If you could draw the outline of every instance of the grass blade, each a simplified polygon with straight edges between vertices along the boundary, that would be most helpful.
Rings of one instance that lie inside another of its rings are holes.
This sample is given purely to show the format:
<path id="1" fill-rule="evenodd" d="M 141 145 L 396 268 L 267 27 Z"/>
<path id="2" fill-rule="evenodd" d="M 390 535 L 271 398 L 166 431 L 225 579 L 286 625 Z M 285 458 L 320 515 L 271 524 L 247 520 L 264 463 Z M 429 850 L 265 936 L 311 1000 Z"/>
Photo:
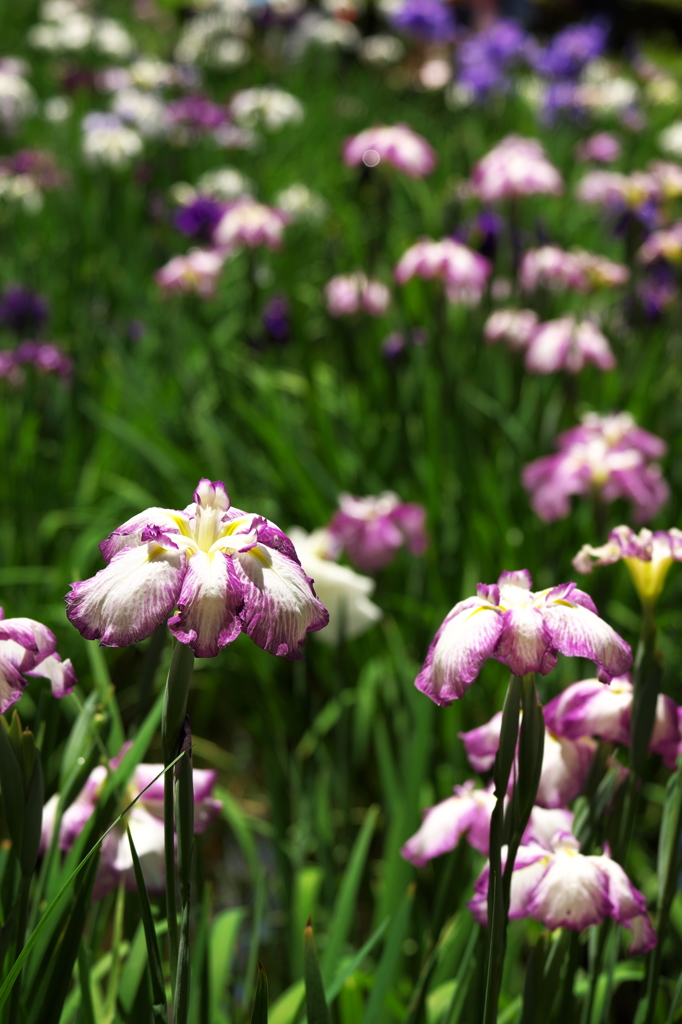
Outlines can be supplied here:
<path id="1" fill-rule="evenodd" d="M 331 1024 L 331 1018 L 325 995 L 323 982 L 314 941 L 313 930 L 310 919 L 304 930 L 304 969 L 306 1004 L 308 1024 Z"/>
<path id="2" fill-rule="evenodd" d="M 129 827 L 127 832 L 131 853 L 146 943 L 150 976 L 151 981 L 154 1019 L 165 1023 L 167 1019 L 166 997 L 161 958 L 149 897 L 138 856 Z"/>

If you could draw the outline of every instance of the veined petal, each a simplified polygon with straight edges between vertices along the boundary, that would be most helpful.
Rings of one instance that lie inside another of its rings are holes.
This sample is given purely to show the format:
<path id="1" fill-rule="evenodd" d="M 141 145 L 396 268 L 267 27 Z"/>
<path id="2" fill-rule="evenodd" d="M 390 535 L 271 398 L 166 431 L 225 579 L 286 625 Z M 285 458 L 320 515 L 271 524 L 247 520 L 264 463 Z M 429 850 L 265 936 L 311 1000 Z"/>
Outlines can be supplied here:
<path id="1" fill-rule="evenodd" d="M 610 902 L 608 894 L 608 880 L 593 860 L 572 850 L 557 850 L 551 858 L 548 869 L 535 888 L 529 900 L 528 909 L 530 915 L 552 929 L 564 927 L 580 932 L 591 925 L 602 923 L 610 911 Z"/>
<path id="2" fill-rule="evenodd" d="M 45 658 L 34 668 L 26 672 L 29 677 L 47 678 L 50 682 L 53 696 L 57 698 L 61 698 L 71 693 L 77 684 L 77 681 L 71 660 L 62 661 L 60 656 L 57 652 Z"/>
<path id="3" fill-rule="evenodd" d="M 124 549 L 114 556 L 108 565 L 89 580 L 72 584 L 72 590 L 66 597 L 67 617 L 86 639 L 100 639 L 102 644 L 108 646 L 124 646 L 135 643 L 151 635 L 155 628 L 173 611 L 180 593 L 186 568 L 186 556 L 177 549 L 166 550 L 151 543 L 140 547 Z"/>
<path id="4" fill-rule="evenodd" d="M 21 617 L 0 620 L 0 655 L 22 672 L 30 670 L 40 661 L 54 652 L 57 645 L 56 636 L 44 625 L 36 620 Z"/>
<path id="5" fill-rule="evenodd" d="M 512 608 L 504 613 L 503 630 L 495 651 L 495 657 L 509 666 L 512 673 L 519 676 L 532 672 L 549 673 L 556 663 L 556 656 L 552 650 L 552 637 L 542 614 L 537 608 L 527 605 Z"/>
<path id="6" fill-rule="evenodd" d="M 4 655 L 1 649 L 3 644 L 0 644 L 0 713 L 4 712 L 19 700 L 23 693 L 26 683 L 17 669 Z"/>
<path id="7" fill-rule="evenodd" d="M 226 646 L 235 640 L 241 631 L 242 626 L 238 614 L 243 604 L 241 584 L 230 557 L 219 551 L 212 553 L 199 551 L 190 558 L 177 603 L 179 612 L 169 620 L 169 627 L 179 641 L 192 647 L 197 657 L 214 657 Z"/>
<path id="8" fill-rule="evenodd" d="M 547 604 L 543 611 L 543 616 L 551 635 L 552 646 L 562 654 L 590 659 L 600 667 L 599 679 L 607 679 L 626 673 L 632 666 L 632 653 L 628 644 L 600 617 L 585 607 L 566 601 L 567 602 Z"/>
<path id="9" fill-rule="evenodd" d="M 442 624 L 430 646 L 425 662 L 415 682 L 416 687 L 439 705 L 444 706 L 461 697 L 479 673 L 486 660 L 492 656 L 503 628 L 502 614 L 484 599 L 473 598 L 457 605 Z"/>
<path id="10" fill-rule="evenodd" d="M 546 725 L 555 734 L 574 739 L 584 736 L 597 736 L 608 741 L 627 745 L 630 740 L 630 717 L 632 701 L 632 685 L 628 678 L 614 678 L 610 685 L 605 685 L 595 678 L 583 680 L 569 686 L 543 708 Z"/>
<path id="11" fill-rule="evenodd" d="M 244 597 L 244 606 L 240 613 L 243 629 L 257 645 L 273 654 L 294 659 L 302 657 L 302 648 L 307 632 L 323 628 L 329 621 L 328 612 L 317 598 L 311 582 L 298 562 L 276 549 L 259 544 L 248 552 L 235 554 L 233 561 Z"/>
<path id="12" fill-rule="evenodd" d="M 100 551 L 107 562 L 111 561 L 115 554 L 127 547 L 136 547 L 142 544 L 142 535 L 147 527 L 156 527 L 169 534 L 185 532 L 184 525 L 188 523 L 188 515 L 178 510 L 152 507 L 135 515 L 125 522 L 100 543 Z"/>
<path id="13" fill-rule="evenodd" d="M 646 913 L 647 908 L 645 896 L 634 887 L 621 865 L 608 856 L 603 855 L 586 858 L 595 863 L 603 873 L 608 881 L 608 894 L 611 905 L 611 915 L 619 924 L 623 924 L 632 918 Z"/>

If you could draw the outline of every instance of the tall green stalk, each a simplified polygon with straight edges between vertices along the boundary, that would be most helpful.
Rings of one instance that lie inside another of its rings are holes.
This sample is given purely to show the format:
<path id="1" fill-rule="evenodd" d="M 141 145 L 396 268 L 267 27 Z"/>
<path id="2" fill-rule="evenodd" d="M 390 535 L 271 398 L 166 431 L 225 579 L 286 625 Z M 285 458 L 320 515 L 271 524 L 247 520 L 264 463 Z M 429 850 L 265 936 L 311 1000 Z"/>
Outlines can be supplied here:
<path id="1" fill-rule="evenodd" d="M 194 663 L 194 653 L 190 647 L 178 642 L 174 648 L 165 691 L 161 726 L 164 767 L 169 765 L 178 757 L 183 739 L 188 695 Z M 166 898 L 166 911 L 168 927 L 171 980 L 172 991 L 175 996 L 177 980 L 179 947 L 177 919 L 175 837 L 174 776 L 172 770 L 164 773 L 164 843 Z"/>

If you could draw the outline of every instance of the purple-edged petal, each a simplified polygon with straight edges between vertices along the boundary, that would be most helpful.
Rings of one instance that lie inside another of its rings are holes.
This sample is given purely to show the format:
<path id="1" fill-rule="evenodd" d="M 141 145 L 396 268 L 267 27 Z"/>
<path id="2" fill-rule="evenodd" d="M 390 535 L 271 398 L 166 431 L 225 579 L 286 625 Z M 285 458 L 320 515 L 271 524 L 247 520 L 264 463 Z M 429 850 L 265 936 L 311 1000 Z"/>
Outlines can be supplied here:
<path id="1" fill-rule="evenodd" d="M 608 893 L 608 882 L 603 872 L 593 862 L 595 858 L 583 857 L 575 849 L 559 848 L 551 858 L 547 871 L 537 884 L 528 903 L 528 913 L 552 930 L 559 927 L 565 927 L 579 932 L 592 925 L 601 923 L 609 913 L 611 906 Z"/>
<path id="2" fill-rule="evenodd" d="M 241 631 L 242 625 L 238 615 L 243 603 L 240 580 L 234 568 L 232 558 L 219 551 L 212 554 L 200 550 L 190 558 L 177 602 L 179 612 L 169 620 L 169 627 L 179 641 L 192 647 L 197 657 L 206 658 L 215 656 L 226 646 L 234 641 Z"/>
<path id="3" fill-rule="evenodd" d="M 124 549 L 114 556 L 109 564 L 89 580 L 72 584 L 72 591 L 66 596 L 67 617 L 86 639 L 100 639 L 102 644 L 108 646 L 125 646 L 145 639 L 173 611 L 180 593 L 186 568 L 185 554 L 175 549 L 167 550 L 152 543 L 140 547 Z"/>
<path id="4" fill-rule="evenodd" d="M 53 696 L 57 698 L 61 698 L 71 693 L 77 684 L 77 681 L 71 660 L 67 659 L 63 661 L 57 652 L 45 658 L 34 668 L 26 672 L 29 677 L 47 678 L 50 682 Z"/>
<path id="5" fill-rule="evenodd" d="M 15 667 L 3 654 L 0 643 L 0 713 L 3 713 L 20 699 L 27 684 L 19 672 Z"/>
<path id="6" fill-rule="evenodd" d="M 497 582 L 499 586 L 514 586 L 528 591 L 532 591 L 532 578 L 529 570 L 525 569 L 510 571 L 503 571 L 500 575 Z"/>
<path id="7" fill-rule="evenodd" d="M 421 827 L 403 846 L 401 855 L 416 866 L 422 867 L 430 860 L 454 849 L 464 835 L 473 831 L 473 835 L 468 836 L 471 846 L 487 855 L 489 842 L 490 819 L 496 800 L 494 794 L 488 790 L 473 790 L 473 782 L 463 786 L 456 787 L 455 795 L 426 810 Z"/>
<path id="8" fill-rule="evenodd" d="M 630 717 L 632 701 L 632 684 L 627 677 L 613 679 L 607 687 L 596 678 L 583 680 L 569 686 L 543 708 L 547 728 L 556 734 L 575 739 L 585 736 L 597 736 L 607 741 L 628 745 L 630 738 Z"/>
<path id="9" fill-rule="evenodd" d="M 498 712 L 484 725 L 468 731 L 459 733 L 459 737 L 463 742 L 467 758 L 472 768 L 479 773 L 483 773 L 492 769 L 499 746 L 502 716 L 502 712 Z"/>
<path id="10" fill-rule="evenodd" d="M 659 694 L 657 700 L 655 721 L 649 749 L 651 753 L 660 754 L 665 764 L 671 770 L 675 768 L 682 738 L 678 713 L 678 707 L 672 699 L 666 695 Z"/>
<path id="11" fill-rule="evenodd" d="M 611 905 L 610 915 L 620 924 L 624 924 L 630 919 L 646 912 L 647 908 L 646 900 L 643 894 L 634 887 L 621 865 L 608 856 L 603 855 L 586 858 L 597 864 L 607 879 L 608 885 L 608 894 Z"/>
<path id="12" fill-rule="evenodd" d="M 259 544 L 248 552 L 235 554 L 233 561 L 244 597 L 244 606 L 240 613 L 243 629 L 257 645 L 273 654 L 294 659 L 302 656 L 302 648 L 307 632 L 321 629 L 328 624 L 329 614 L 316 596 L 311 582 L 299 564 L 278 550 Z"/>
<path id="13" fill-rule="evenodd" d="M 574 816 L 572 811 L 565 807 L 549 808 L 533 806 L 528 824 L 522 836 L 521 845 L 524 846 L 535 843 L 549 850 L 553 849 L 552 840 L 557 832 L 572 832 Z"/>
<path id="14" fill-rule="evenodd" d="M 189 520 L 186 514 L 176 510 L 157 507 L 152 507 L 132 517 L 115 530 L 104 540 L 99 545 L 101 553 L 107 563 L 111 561 L 115 554 L 128 547 L 137 547 L 143 543 L 142 536 L 145 530 L 150 527 L 157 527 L 166 533 L 173 534 L 181 532 L 181 523 Z"/>
<path id="15" fill-rule="evenodd" d="M 553 650 L 552 635 L 541 612 L 532 606 L 514 607 L 504 613 L 503 631 L 495 652 L 495 657 L 507 665 L 513 674 L 521 676 L 531 672 L 546 674 L 555 666 L 557 658 Z M 500 598 L 504 603 L 504 594 Z"/>
<path id="16" fill-rule="evenodd" d="M 479 673 L 486 660 L 492 656 L 503 629 L 503 616 L 485 600 L 474 598 L 457 604 L 440 627 L 430 647 L 424 664 L 415 682 L 416 687 L 439 705 L 444 706 L 461 697 Z"/>
<path id="17" fill-rule="evenodd" d="M 36 620 L 21 617 L 0 620 L 0 655 L 13 664 L 16 669 L 22 672 L 28 671 L 56 650 L 57 642 L 53 632 Z"/>
<path id="18" fill-rule="evenodd" d="M 631 955 L 647 953 L 656 946 L 658 941 L 657 936 L 650 919 L 646 913 L 632 918 L 625 922 L 625 926 L 631 930 L 633 934 L 633 938 L 627 952 Z"/>
<path id="19" fill-rule="evenodd" d="M 107 768 L 103 765 L 98 765 L 90 774 L 83 788 L 73 802 L 65 809 L 61 819 L 59 835 L 59 848 L 64 851 L 68 851 L 91 819 L 99 797 L 99 792 L 107 777 Z"/>
<path id="20" fill-rule="evenodd" d="M 632 653 L 628 644 L 605 622 L 590 610 L 571 602 L 549 604 L 544 610 L 544 620 L 550 630 L 552 646 L 563 655 L 586 658 L 596 663 L 601 669 L 598 677 L 608 679 L 625 673 L 632 667 Z"/>
<path id="21" fill-rule="evenodd" d="M 221 481 L 212 481 L 206 478 L 201 478 L 194 492 L 193 497 L 194 502 L 205 508 L 215 508 L 226 512 L 230 507 L 231 502 L 225 484 Z"/>

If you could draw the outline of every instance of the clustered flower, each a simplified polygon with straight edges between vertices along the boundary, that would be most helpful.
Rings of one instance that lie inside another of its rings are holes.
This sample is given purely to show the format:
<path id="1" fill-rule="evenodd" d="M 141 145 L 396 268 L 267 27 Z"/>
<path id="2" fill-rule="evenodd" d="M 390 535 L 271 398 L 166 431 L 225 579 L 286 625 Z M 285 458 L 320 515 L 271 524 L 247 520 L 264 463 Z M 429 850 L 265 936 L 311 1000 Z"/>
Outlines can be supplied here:
<path id="1" fill-rule="evenodd" d="M 423 239 L 411 246 L 402 256 L 394 271 L 395 279 L 402 285 L 415 276 L 427 279 L 439 279 L 445 282 L 447 298 L 454 303 L 475 304 L 479 302 L 487 284 L 492 268 L 488 260 L 461 243 L 451 238 L 446 238 L 439 241 Z"/>
<path id="2" fill-rule="evenodd" d="M 567 516 L 570 511 L 570 497 L 576 494 L 593 495 L 606 504 L 623 497 L 631 503 L 635 520 L 641 523 L 651 519 L 669 498 L 669 489 L 657 460 L 665 455 L 667 447 L 663 440 L 637 426 L 631 414 L 620 412 L 602 416 L 596 413 L 585 414 L 580 425 L 562 433 L 556 439 L 557 453 L 537 459 L 523 468 L 522 481 L 531 498 L 531 505 L 540 518 L 548 522 Z"/>
<path id="3" fill-rule="evenodd" d="M 471 178 L 471 185 L 474 195 L 486 202 L 538 194 L 559 195 L 563 192 L 563 183 L 560 173 L 547 158 L 539 140 L 509 134 L 475 165 Z"/>
<path id="4" fill-rule="evenodd" d="M 57 640 L 51 630 L 33 619 L 20 617 L 8 619 L 4 618 L 4 610 L 0 607 L 0 713 L 4 713 L 20 699 L 31 678 L 44 678 L 50 681 L 53 695 L 59 699 L 72 692 L 77 683 L 71 659 L 62 660 L 57 650 Z"/>
<path id="5" fill-rule="evenodd" d="M 360 311 L 376 317 L 381 316 L 386 312 L 391 300 L 390 290 L 380 281 L 368 278 L 363 272 L 357 271 L 349 274 L 336 275 L 326 285 L 324 291 L 327 310 L 331 316 L 336 317 L 352 315 Z"/>
<path id="6" fill-rule="evenodd" d="M 354 564 L 363 571 L 374 572 L 388 565 L 400 547 L 406 545 L 414 555 L 424 554 L 427 544 L 425 528 L 425 509 L 420 505 L 402 502 L 395 493 L 388 491 L 376 497 L 359 497 L 349 494 L 342 494 L 339 498 L 339 509 L 331 520 L 329 530 Z"/>

